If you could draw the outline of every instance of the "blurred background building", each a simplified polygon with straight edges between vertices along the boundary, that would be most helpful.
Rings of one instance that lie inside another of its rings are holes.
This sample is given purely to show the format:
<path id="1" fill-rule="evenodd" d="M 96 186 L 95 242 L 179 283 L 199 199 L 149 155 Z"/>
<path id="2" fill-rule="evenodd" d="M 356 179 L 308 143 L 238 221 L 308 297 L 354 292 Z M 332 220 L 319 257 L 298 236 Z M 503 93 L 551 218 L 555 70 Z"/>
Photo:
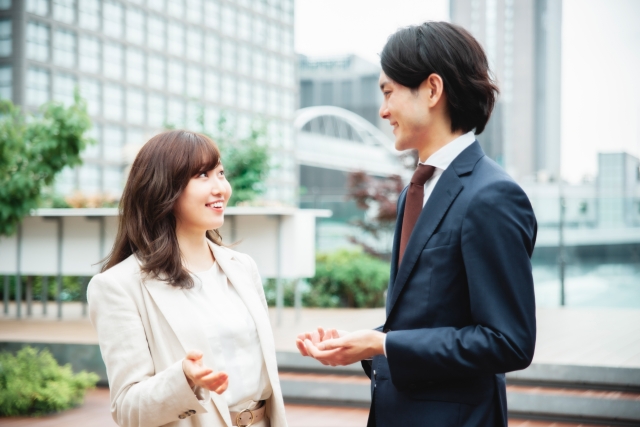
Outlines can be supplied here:
<path id="1" fill-rule="evenodd" d="M 462 26 L 471 32 L 483 46 L 501 91 L 497 104 L 485 131 L 478 138 L 486 153 L 504 167 L 516 179 L 536 177 L 542 181 L 557 180 L 560 175 L 560 142 L 561 46 L 562 0 L 450 0 L 450 16 L 451 22 Z"/>
<path id="2" fill-rule="evenodd" d="M 84 152 L 84 163 L 81 167 L 63 172 L 56 183 L 57 190 L 64 194 L 79 190 L 85 193 L 109 193 L 119 195 L 123 187 L 126 168 L 139 148 L 147 139 L 167 126 L 202 129 L 198 119 L 203 114 L 205 129 L 213 131 L 222 113 L 239 138 L 248 133 L 254 120 L 266 120 L 272 145 L 273 168 L 264 198 L 291 204 L 296 203 L 297 183 L 292 130 L 297 88 L 295 76 L 296 58 L 293 51 L 294 0 L 248 0 L 238 1 L 216 0 L 0 0 L 0 94 L 31 111 L 50 99 L 71 103 L 76 85 L 87 102 L 89 112 L 94 123 L 93 136 L 99 142 Z"/>

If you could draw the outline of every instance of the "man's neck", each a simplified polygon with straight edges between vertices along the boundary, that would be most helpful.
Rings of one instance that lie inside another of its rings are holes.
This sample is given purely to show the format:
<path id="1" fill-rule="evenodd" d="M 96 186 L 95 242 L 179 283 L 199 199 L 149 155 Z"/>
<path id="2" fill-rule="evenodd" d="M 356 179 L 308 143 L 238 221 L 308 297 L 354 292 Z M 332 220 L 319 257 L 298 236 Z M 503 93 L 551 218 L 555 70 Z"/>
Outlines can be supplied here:
<path id="1" fill-rule="evenodd" d="M 425 138 L 422 142 L 421 146 L 418 150 L 419 158 L 419 162 L 424 162 L 432 155 L 443 147 L 462 135 L 465 133 L 460 130 L 453 132 L 449 129 L 441 128 L 443 129 L 435 129 L 428 135 Z"/>

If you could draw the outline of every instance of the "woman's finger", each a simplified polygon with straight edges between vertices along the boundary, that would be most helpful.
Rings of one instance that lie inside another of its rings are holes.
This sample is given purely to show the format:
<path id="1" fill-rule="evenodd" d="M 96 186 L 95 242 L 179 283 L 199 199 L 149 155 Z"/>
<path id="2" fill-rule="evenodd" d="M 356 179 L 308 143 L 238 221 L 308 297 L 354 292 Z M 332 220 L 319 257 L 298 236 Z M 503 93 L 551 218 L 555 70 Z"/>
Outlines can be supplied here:
<path id="1" fill-rule="evenodd" d="M 205 377 L 213 372 L 214 371 L 210 368 L 204 368 L 198 367 L 193 370 L 192 374 L 194 379 L 199 380 Z"/>
<path id="2" fill-rule="evenodd" d="M 307 352 L 303 342 L 302 339 L 298 338 L 296 341 L 296 345 L 301 355 L 305 356 L 309 356 L 308 352 Z"/>
<path id="3" fill-rule="evenodd" d="M 323 328 L 321 327 L 317 327 L 317 331 L 319 340 L 317 341 L 323 341 L 325 334 L 325 332 Z"/>
<path id="4" fill-rule="evenodd" d="M 203 357 L 203 353 L 201 351 L 197 350 L 191 350 L 187 353 L 186 357 L 187 359 L 195 361 L 200 359 Z"/>
<path id="5" fill-rule="evenodd" d="M 213 391 L 218 394 L 222 394 L 223 393 L 227 390 L 228 386 L 228 380 L 214 390 Z"/>

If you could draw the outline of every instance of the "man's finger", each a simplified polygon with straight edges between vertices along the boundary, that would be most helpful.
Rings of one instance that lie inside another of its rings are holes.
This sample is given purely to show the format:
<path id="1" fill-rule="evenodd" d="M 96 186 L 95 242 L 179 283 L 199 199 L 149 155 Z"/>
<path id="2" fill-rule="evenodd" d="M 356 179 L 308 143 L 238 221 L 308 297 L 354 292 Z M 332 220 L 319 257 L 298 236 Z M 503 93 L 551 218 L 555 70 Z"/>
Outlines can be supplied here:
<path id="1" fill-rule="evenodd" d="M 318 350 L 325 351 L 339 349 L 345 347 L 346 343 L 344 339 L 336 338 L 334 338 L 320 343 L 316 346 Z"/>
<path id="2" fill-rule="evenodd" d="M 301 355 L 308 357 L 309 355 L 303 342 L 302 339 L 297 339 L 296 341 L 296 345 Z"/>
<path id="3" fill-rule="evenodd" d="M 324 329 L 321 327 L 317 327 L 317 331 L 319 340 L 317 340 L 321 342 L 324 339 L 325 333 Z"/>
<path id="4" fill-rule="evenodd" d="M 310 355 L 318 360 L 322 363 L 326 365 L 326 364 L 337 363 L 334 360 L 339 352 L 343 349 L 340 347 L 331 351 L 322 351 L 317 348 L 311 341 L 305 339 L 305 344 L 307 351 Z"/>

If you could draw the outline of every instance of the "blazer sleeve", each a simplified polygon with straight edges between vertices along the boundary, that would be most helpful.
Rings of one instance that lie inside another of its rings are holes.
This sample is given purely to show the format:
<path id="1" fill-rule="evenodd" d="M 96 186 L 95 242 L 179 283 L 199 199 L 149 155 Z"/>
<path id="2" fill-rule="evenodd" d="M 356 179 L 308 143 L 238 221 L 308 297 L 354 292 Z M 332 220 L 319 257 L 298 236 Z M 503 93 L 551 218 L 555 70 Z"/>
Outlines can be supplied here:
<path id="1" fill-rule="evenodd" d="M 100 348 L 106 367 L 110 387 L 111 411 L 114 420 L 120 427 L 157 426 L 180 420 L 180 416 L 192 410 L 199 414 L 208 412 L 197 397 L 207 401 L 210 392 L 197 389 L 199 396 L 190 388 L 182 369 L 182 359 L 162 371 L 157 373 L 149 349 L 146 334 L 137 308 L 132 298 L 115 279 L 104 274 L 95 275 L 88 286 L 87 295 L 91 320 L 98 333 Z"/>
<path id="2" fill-rule="evenodd" d="M 534 291 L 530 259 L 533 251 L 537 229 L 535 217 L 528 198 L 517 184 L 506 180 L 491 184 L 478 192 L 469 205 L 462 224 L 460 245 L 468 284 L 472 324 L 461 328 L 443 327 L 402 331 L 392 331 L 387 334 L 386 349 L 393 383 L 399 388 L 411 387 L 417 382 L 466 377 L 487 373 L 502 373 L 526 368 L 531 362 L 534 352 L 536 332 Z"/>

